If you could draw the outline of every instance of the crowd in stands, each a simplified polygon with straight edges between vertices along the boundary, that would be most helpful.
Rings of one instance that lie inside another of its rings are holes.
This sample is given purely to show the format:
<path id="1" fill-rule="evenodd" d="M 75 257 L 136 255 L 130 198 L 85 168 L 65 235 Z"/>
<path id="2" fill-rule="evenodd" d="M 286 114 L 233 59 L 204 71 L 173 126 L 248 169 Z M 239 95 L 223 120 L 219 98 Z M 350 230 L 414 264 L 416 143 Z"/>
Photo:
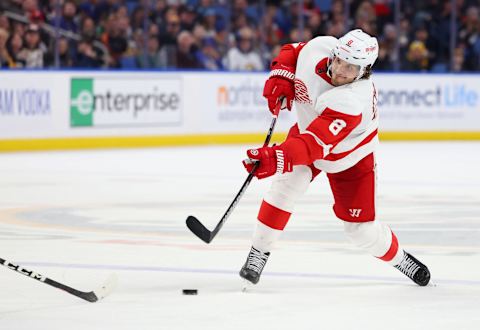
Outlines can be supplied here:
<path id="1" fill-rule="evenodd" d="M 360 28 L 379 39 L 380 51 L 375 71 L 397 71 L 471 72 L 480 70 L 480 0 L 456 0 L 454 9 L 450 0 L 404 0 L 400 2 L 400 14 L 395 21 L 395 0 L 305 0 L 301 1 L 189 0 L 1 0 L 0 5 L 0 67 L 5 68 L 124 68 L 222 70 L 267 70 L 271 60 L 279 51 L 282 44 L 305 41 L 322 34 L 339 37 L 352 28 Z M 456 11 L 454 29 L 451 22 L 452 9 Z M 451 40 L 456 41 L 451 48 Z"/>

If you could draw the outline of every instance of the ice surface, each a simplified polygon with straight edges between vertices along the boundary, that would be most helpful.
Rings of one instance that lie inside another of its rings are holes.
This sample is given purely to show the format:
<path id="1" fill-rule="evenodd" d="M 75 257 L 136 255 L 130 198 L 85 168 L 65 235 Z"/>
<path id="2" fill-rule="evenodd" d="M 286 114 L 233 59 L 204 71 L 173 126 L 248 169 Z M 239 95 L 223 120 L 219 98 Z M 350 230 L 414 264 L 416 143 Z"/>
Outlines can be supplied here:
<path id="1" fill-rule="evenodd" d="M 102 301 L 92 304 L 0 267 L 0 330 L 55 329 L 145 330 L 156 329 L 413 329 L 479 329 L 480 318 L 480 143 L 467 143 L 383 143 L 378 154 L 378 218 L 391 226 L 406 249 L 429 266 L 435 286 L 418 287 L 395 269 L 353 247 L 344 236 L 341 222 L 335 218 L 331 209 L 332 201 L 326 179 L 321 175 L 301 200 L 281 240 L 272 254 L 259 284 L 245 293 L 241 292 L 243 283 L 237 274 L 249 250 L 252 231 L 261 197 L 269 185 L 269 180 L 254 181 L 218 236 L 208 246 L 189 232 L 184 223 L 188 215 L 193 214 L 211 229 L 218 221 L 246 177 L 240 162 L 246 146 L 0 154 L 0 256 L 84 291 L 96 289 L 112 271 L 120 277 L 116 290 Z M 182 295 L 182 289 L 199 289 L 196 296 Z"/>

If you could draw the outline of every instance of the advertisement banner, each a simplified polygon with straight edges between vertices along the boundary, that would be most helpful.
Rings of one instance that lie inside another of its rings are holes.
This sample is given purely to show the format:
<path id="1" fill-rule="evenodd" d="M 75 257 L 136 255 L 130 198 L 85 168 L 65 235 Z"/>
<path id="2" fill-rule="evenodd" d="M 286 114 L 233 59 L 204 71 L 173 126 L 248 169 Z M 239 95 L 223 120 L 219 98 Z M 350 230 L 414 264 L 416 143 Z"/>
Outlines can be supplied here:
<path id="1" fill-rule="evenodd" d="M 478 75 L 456 75 L 396 74 L 375 74 L 374 79 L 378 92 L 378 106 L 380 117 L 381 128 L 386 131 L 480 131 L 480 87 Z"/>
<path id="2" fill-rule="evenodd" d="M 103 138 L 113 145 L 120 139 L 138 138 L 132 145 L 141 140 L 144 145 L 190 143 L 201 141 L 227 142 L 244 141 L 246 135 L 255 135 L 260 141 L 270 123 L 271 115 L 262 94 L 267 73 L 183 72 L 168 72 L 146 71 L 139 72 L 103 71 L 23 71 L 4 71 L 0 73 L 0 141 L 13 140 L 5 149 L 12 150 L 32 139 L 65 139 L 70 144 L 74 139 L 90 138 L 98 146 Z M 418 133 L 433 132 L 432 138 L 442 138 L 441 134 L 459 133 L 466 138 L 480 136 L 480 75 L 470 74 L 385 74 L 374 73 L 373 78 L 378 94 L 378 108 L 380 119 L 380 133 L 394 133 L 396 139 L 408 138 Z M 296 119 L 296 111 L 281 110 L 275 133 L 286 133 Z"/>
<path id="3" fill-rule="evenodd" d="M 57 98 L 54 88 L 56 84 L 55 80 L 51 79 L 48 84 L 44 82 L 49 78 L 48 74 L 42 74 L 38 75 L 38 79 L 30 79 L 29 75 L 22 73 L 13 73 L 2 73 L 0 76 L 0 138 L 19 137 L 34 137 L 38 131 L 42 134 L 51 130 L 54 125 L 54 111 Z"/>
<path id="4" fill-rule="evenodd" d="M 118 77 L 70 78 L 70 127 L 127 127 L 144 126 L 181 125 L 182 117 L 182 81 L 180 77 L 167 79 L 157 78 L 126 78 L 118 75 Z"/>
<path id="5" fill-rule="evenodd" d="M 208 76 L 208 83 L 200 84 L 195 88 L 202 91 L 199 96 L 199 103 L 205 107 L 204 116 L 203 120 L 207 123 L 205 129 L 213 132 L 254 133 L 263 132 L 269 125 L 271 118 L 271 114 L 268 109 L 266 100 L 263 96 L 263 87 L 268 75 L 265 73 L 225 73 Z M 277 132 L 287 132 L 295 120 L 295 114 L 289 111 L 282 111 L 276 129 Z"/>

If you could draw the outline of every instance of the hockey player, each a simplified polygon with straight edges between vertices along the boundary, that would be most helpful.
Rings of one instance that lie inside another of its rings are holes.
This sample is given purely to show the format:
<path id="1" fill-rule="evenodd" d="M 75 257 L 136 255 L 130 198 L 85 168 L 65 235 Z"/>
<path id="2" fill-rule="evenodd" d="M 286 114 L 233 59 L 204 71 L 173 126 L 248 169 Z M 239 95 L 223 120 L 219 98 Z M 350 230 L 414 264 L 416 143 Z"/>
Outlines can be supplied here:
<path id="1" fill-rule="evenodd" d="M 272 62 L 270 75 L 264 86 L 264 92 L 270 111 L 274 111 L 275 105 L 282 99 L 290 111 L 293 104 L 299 120 L 290 130 L 286 140 L 277 146 L 247 150 L 248 159 L 243 162 L 247 171 L 251 171 L 255 162 L 261 162 L 254 176 L 261 179 L 277 174 L 261 205 L 250 251 L 246 261 L 239 275 L 253 284 L 257 284 L 275 242 L 283 231 L 292 213 L 296 201 L 307 189 L 311 181 L 322 171 L 327 175 L 334 198 L 333 212 L 343 222 L 345 233 L 355 245 L 395 267 L 420 286 L 429 284 L 430 274 L 427 267 L 401 248 L 395 235 L 387 225 L 375 220 L 375 197 L 376 175 L 375 149 L 378 142 L 378 122 L 376 89 L 370 78 L 373 65 L 378 55 L 378 41 L 357 28 L 339 39 L 327 36 L 317 37 L 306 43 L 284 45 L 279 54 Z"/>

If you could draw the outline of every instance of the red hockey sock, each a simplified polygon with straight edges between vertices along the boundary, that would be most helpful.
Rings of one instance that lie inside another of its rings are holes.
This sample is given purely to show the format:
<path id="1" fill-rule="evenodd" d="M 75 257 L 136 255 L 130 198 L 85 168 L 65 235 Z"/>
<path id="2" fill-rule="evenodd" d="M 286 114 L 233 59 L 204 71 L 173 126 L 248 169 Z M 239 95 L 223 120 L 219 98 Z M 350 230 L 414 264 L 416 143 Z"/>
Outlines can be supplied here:
<path id="1" fill-rule="evenodd" d="M 258 220 L 267 226 L 274 229 L 279 230 L 283 230 L 288 222 L 291 215 L 291 213 L 280 209 L 270 204 L 263 200 L 258 214 Z"/>
<path id="2" fill-rule="evenodd" d="M 402 250 L 399 246 L 398 240 L 396 236 L 392 231 L 391 233 L 392 237 L 391 244 L 389 249 L 383 256 L 379 257 L 378 258 L 391 264 L 394 266 L 400 263 L 404 254 L 403 249 Z"/>

